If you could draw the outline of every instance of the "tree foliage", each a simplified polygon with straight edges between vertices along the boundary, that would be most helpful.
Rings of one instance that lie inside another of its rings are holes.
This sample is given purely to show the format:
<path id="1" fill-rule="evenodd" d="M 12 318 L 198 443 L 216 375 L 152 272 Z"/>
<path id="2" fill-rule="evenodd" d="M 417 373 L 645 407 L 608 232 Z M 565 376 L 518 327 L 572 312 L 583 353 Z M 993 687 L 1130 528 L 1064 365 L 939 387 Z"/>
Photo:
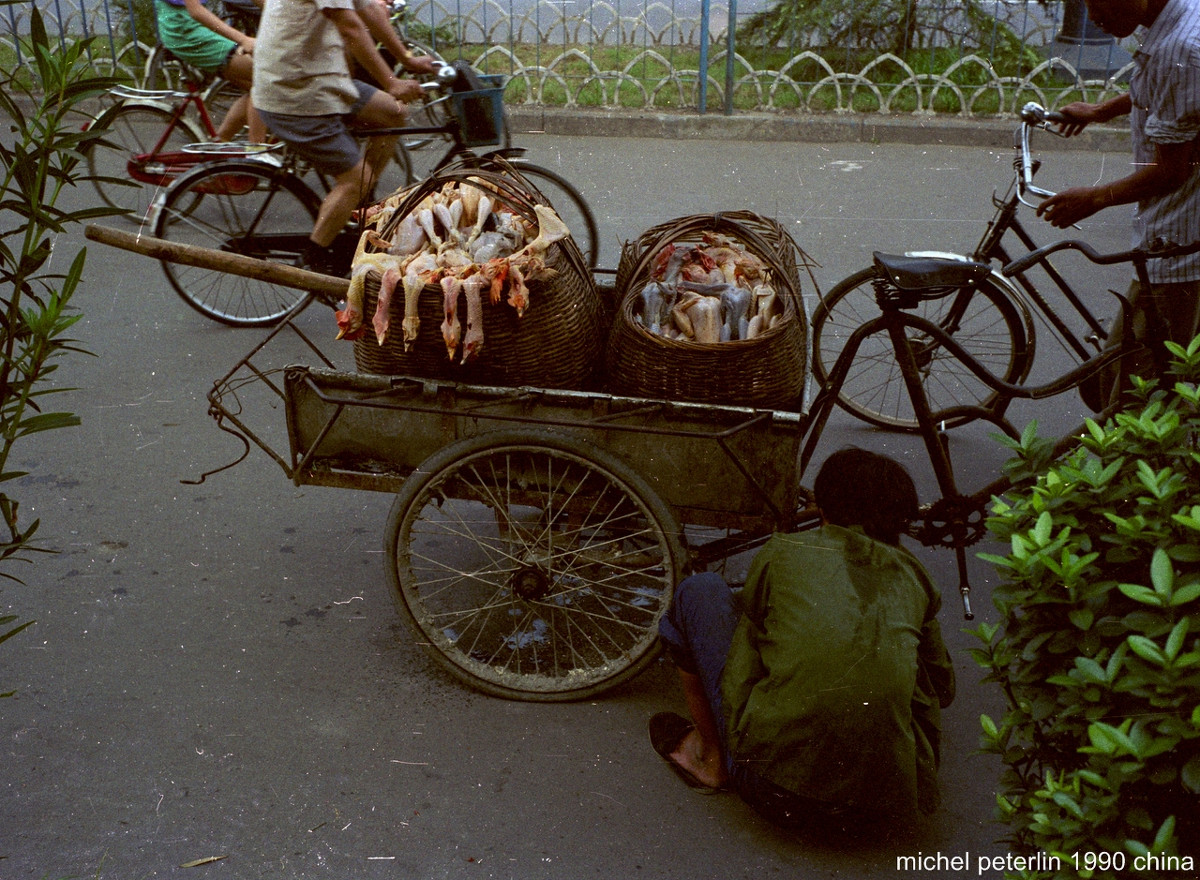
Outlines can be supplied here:
<path id="1" fill-rule="evenodd" d="M 932 2 L 928 0 L 777 0 L 771 8 L 753 15 L 739 29 L 739 38 L 771 44 L 799 45 L 843 49 L 852 51 L 889 52 L 903 58 L 913 49 L 927 49 L 939 45 L 965 48 L 971 51 L 981 48 L 987 49 L 996 67 L 1014 63 L 1036 64 L 1038 59 L 1007 26 L 999 22 L 979 0 L 964 0 L 958 3 Z"/>

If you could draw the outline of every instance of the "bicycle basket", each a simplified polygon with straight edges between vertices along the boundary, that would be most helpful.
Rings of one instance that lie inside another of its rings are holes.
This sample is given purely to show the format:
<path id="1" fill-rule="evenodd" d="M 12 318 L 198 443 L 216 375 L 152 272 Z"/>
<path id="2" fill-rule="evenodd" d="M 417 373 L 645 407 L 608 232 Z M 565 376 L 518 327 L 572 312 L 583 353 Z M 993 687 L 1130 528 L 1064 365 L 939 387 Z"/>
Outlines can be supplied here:
<path id="1" fill-rule="evenodd" d="M 460 128 L 462 143 L 469 148 L 502 144 L 505 125 L 503 104 L 504 76 L 477 74 L 472 70 L 471 75 L 466 81 L 474 87 L 463 91 L 454 91 L 449 94 L 450 109 Z"/>

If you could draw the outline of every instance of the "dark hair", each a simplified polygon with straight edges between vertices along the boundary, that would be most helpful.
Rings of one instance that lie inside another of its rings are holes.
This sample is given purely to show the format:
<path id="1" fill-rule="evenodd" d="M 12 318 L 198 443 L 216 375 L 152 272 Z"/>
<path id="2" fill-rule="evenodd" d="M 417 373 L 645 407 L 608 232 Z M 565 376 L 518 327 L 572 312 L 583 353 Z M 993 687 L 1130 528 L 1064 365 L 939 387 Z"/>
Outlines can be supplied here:
<path id="1" fill-rule="evenodd" d="M 897 544 L 901 534 L 918 513 L 918 499 L 914 483 L 905 468 L 891 458 L 856 447 L 846 447 L 832 454 L 823 464 L 814 482 L 815 500 L 827 522 L 840 526 L 861 526 L 869 537 L 890 544 Z"/>

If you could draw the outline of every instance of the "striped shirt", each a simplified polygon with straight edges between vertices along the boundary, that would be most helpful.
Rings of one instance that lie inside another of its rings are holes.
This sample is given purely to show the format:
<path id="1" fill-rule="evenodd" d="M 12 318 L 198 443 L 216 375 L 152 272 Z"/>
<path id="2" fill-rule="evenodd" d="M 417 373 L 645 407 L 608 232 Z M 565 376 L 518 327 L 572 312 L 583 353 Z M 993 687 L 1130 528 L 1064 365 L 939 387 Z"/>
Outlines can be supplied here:
<path id="1" fill-rule="evenodd" d="M 1136 168 L 1155 162 L 1157 144 L 1187 143 L 1200 136 L 1200 0 L 1169 0 L 1148 30 L 1135 56 L 1135 69 L 1131 79 L 1133 160 Z M 1159 241 L 1184 245 L 1200 239 L 1200 155 L 1193 156 L 1191 174 L 1180 188 L 1167 195 L 1139 202 L 1134 217 L 1134 247 L 1147 246 Z M 1150 280 L 1156 284 L 1200 280 L 1200 253 L 1180 259 L 1152 261 L 1148 266 Z"/>

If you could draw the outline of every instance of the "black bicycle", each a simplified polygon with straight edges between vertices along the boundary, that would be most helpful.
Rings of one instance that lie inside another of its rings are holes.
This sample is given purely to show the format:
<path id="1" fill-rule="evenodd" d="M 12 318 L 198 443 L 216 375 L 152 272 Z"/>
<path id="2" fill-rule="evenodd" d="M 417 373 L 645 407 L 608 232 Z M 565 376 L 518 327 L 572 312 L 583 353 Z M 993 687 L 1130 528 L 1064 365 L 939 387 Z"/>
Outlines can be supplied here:
<path id="1" fill-rule="evenodd" d="M 862 347 L 887 347 L 896 370 L 900 392 L 909 398 L 915 431 L 920 434 L 938 483 L 940 498 L 923 510 L 916 538 L 926 545 L 955 548 L 965 613 L 971 617 L 965 547 L 984 537 L 986 513 L 992 497 L 1008 489 L 1006 477 L 967 495 L 959 491 L 945 437 L 946 427 L 978 419 L 986 420 L 1015 439 L 1021 434 L 1003 415 L 1010 401 L 1017 399 L 1037 400 L 1055 396 L 1097 380 L 1119 361 L 1157 364 L 1161 370 L 1166 351 L 1151 351 L 1128 332 L 1045 384 L 1028 385 L 994 372 L 963 343 L 957 325 L 946 326 L 936 317 L 948 313 L 953 301 L 988 284 L 996 272 L 990 263 L 940 256 L 875 254 L 871 286 L 878 313 L 850 332 L 812 407 L 806 442 L 799 456 L 803 473 L 834 405 L 842 405 Z M 1132 263 L 1139 281 L 1149 284 L 1146 265 L 1150 260 L 1183 256 L 1200 251 L 1200 242 L 1157 249 L 1141 249 L 1102 255 L 1083 242 L 1068 240 L 1041 247 L 1003 267 L 1003 277 L 1018 277 L 1062 250 L 1076 250 L 1097 265 Z M 985 399 L 972 402 L 939 402 L 930 393 L 927 352 L 937 350 L 939 361 L 954 361 L 954 373 L 970 377 L 987 391 Z M 1112 415 L 1122 404 L 1119 395 L 1110 394 L 1101 408 L 1100 419 Z M 1058 444 L 1063 450 L 1077 443 L 1083 428 L 1065 434 Z M 1122 306 L 1129 306 L 1123 295 L 1113 293 Z"/>
<path id="2" fill-rule="evenodd" d="M 1027 379 L 1036 354 L 1035 315 L 1078 364 L 1104 347 L 1107 329 L 1049 260 L 1049 251 L 1009 277 L 999 269 L 1017 258 L 1037 252 L 1038 246 L 1019 219 L 1021 205 L 1033 207 L 1030 198 L 1045 199 L 1054 194 L 1032 182 L 1040 163 L 1031 156 L 1030 133 L 1037 128 L 1058 134 L 1052 126 L 1064 118 L 1032 102 L 1024 106 L 1014 140 L 1014 177 L 1004 197 L 992 196 L 996 211 L 974 251 L 968 257 L 926 251 L 909 255 L 987 264 L 991 269 L 966 283 L 945 281 L 941 296 L 923 298 L 914 306 L 917 314 L 949 335 L 979 363 L 1005 382 L 1018 384 Z M 880 335 L 863 340 L 858 358 L 848 373 L 838 403 L 844 410 L 875 426 L 916 432 L 916 415 L 889 340 Z M 813 376 L 824 382 L 850 336 L 859 326 L 880 315 L 875 284 L 880 278 L 881 267 L 875 265 L 852 274 L 829 290 L 813 313 Z M 914 329 L 908 344 L 923 382 L 925 394 L 935 410 L 960 404 L 1001 407 L 1008 401 L 965 369 L 963 362 L 931 337 Z M 1038 267 L 1055 286 L 1083 324 L 1077 333 L 1040 291 L 1029 273 Z M 966 412 L 948 424 L 953 427 L 971 419 Z M 1021 250 L 1005 245 L 1014 237 Z M 1094 395 L 1083 395 L 1096 408 Z"/>

